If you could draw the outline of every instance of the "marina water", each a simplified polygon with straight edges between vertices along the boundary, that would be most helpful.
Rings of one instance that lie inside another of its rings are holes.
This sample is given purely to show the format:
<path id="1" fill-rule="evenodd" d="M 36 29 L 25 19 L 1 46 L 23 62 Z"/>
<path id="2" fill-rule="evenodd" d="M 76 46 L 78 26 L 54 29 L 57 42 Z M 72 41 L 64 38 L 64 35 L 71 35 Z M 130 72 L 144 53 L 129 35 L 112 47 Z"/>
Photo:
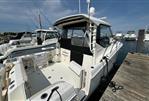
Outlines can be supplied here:
<path id="1" fill-rule="evenodd" d="M 149 55 L 149 42 L 144 42 L 132 41 L 128 41 L 122 40 L 123 46 L 119 52 L 117 59 L 117 61 L 116 61 L 119 66 L 121 63 L 122 63 L 126 56 L 128 52 L 134 53 L 135 52 L 143 53 L 144 54 Z"/>

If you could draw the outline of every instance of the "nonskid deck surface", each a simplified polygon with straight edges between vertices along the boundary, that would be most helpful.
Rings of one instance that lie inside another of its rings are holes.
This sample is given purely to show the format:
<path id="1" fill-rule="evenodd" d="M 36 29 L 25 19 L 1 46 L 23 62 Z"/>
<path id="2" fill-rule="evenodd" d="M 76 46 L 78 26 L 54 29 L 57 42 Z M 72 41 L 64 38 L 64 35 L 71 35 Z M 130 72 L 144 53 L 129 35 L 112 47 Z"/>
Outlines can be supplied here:
<path id="1" fill-rule="evenodd" d="M 43 89 L 51 84 L 41 71 L 41 70 L 37 68 L 35 71 L 35 69 L 31 67 L 32 68 L 28 68 L 27 70 L 28 82 L 26 84 L 26 92 L 28 96 L 29 97 L 30 97 L 35 94 L 39 91 Z"/>
<path id="2" fill-rule="evenodd" d="M 30 97 L 38 92 L 43 89 L 50 85 L 55 83 L 59 81 L 65 81 L 69 83 L 75 87 L 73 88 L 80 88 L 80 81 L 81 81 L 80 77 L 71 70 L 67 65 L 60 63 L 53 63 L 49 64 L 49 66 L 41 68 L 32 68 L 32 67 L 27 69 L 26 72 L 27 70 L 28 79 L 28 83 L 26 84 L 27 88 L 26 90 L 28 97 Z"/>

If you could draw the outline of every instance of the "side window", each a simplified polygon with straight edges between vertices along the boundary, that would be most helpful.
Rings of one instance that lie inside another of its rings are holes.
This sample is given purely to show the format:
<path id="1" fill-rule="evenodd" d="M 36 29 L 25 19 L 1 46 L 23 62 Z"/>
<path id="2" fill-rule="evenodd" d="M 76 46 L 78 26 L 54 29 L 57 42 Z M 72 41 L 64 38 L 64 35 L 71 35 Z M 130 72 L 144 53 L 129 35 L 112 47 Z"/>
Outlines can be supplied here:
<path id="1" fill-rule="evenodd" d="M 111 37 L 112 35 L 111 30 L 109 26 L 100 25 L 100 35 L 101 39 L 103 37 Z"/>
<path id="2" fill-rule="evenodd" d="M 68 29 L 67 33 L 67 37 L 69 40 L 72 36 L 73 30 L 72 29 Z"/>
<path id="3" fill-rule="evenodd" d="M 45 33 L 43 34 L 44 37 L 44 34 L 45 34 L 45 40 L 52 38 L 49 36 L 52 36 L 48 33 Z"/>
<path id="4" fill-rule="evenodd" d="M 110 42 L 110 38 L 112 35 L 112 33 L 110 27 L 111 26 L 101 25 L 97 27 L 97 35 L 96 42 L 102 46 L 105 47 L 109 46 Z"/>
<path id="5" fill-rule="evenodd" d="M 55 38 L 55 34 L 57 33 L 51 32 L 47 32 L 45 38 L 45 40 Z"/>
<path id="6" fill-rule="evenodd" d="M 68 31 L 67 29 L 63 29 L 62 32 L 61 37 L 65 39 L 69 36 L 71 35 L 67 35 Z M 70 33 L 70 32 L 69 31 L 69 33 Z"/>

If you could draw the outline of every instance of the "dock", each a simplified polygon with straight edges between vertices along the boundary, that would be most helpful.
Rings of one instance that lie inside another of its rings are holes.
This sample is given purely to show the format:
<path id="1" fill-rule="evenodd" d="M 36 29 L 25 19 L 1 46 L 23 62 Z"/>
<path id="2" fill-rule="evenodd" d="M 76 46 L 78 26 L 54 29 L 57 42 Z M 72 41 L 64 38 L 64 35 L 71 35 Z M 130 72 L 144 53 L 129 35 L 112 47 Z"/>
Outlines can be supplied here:
<path id="1" fill-rule="evenodd" d="M 128 53 L 124 61 L 112 79 L 109 85 L 108 86 L 100 99 L 100 101 L 149 101 L 149 56 L 143 55 L 144 54 L 134 53 Z"/>

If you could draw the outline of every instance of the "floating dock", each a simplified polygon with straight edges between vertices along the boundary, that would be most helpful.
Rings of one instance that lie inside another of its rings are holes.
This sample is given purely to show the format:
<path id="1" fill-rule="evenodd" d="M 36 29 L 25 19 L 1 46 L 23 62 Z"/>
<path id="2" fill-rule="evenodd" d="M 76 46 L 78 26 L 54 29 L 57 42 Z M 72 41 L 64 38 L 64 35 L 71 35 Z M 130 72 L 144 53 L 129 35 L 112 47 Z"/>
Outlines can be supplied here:
<path id="1" fill-rule="evenodd" d="M 134 53 L 135 54 L 128 53 L 128 54 L 123 63 L 120 67 L 119 69 L 111 81 L 111 82 L 100 99 L 100 101 L 149 101 L 149 56 L 143 55 L 144 54 Z"/>

